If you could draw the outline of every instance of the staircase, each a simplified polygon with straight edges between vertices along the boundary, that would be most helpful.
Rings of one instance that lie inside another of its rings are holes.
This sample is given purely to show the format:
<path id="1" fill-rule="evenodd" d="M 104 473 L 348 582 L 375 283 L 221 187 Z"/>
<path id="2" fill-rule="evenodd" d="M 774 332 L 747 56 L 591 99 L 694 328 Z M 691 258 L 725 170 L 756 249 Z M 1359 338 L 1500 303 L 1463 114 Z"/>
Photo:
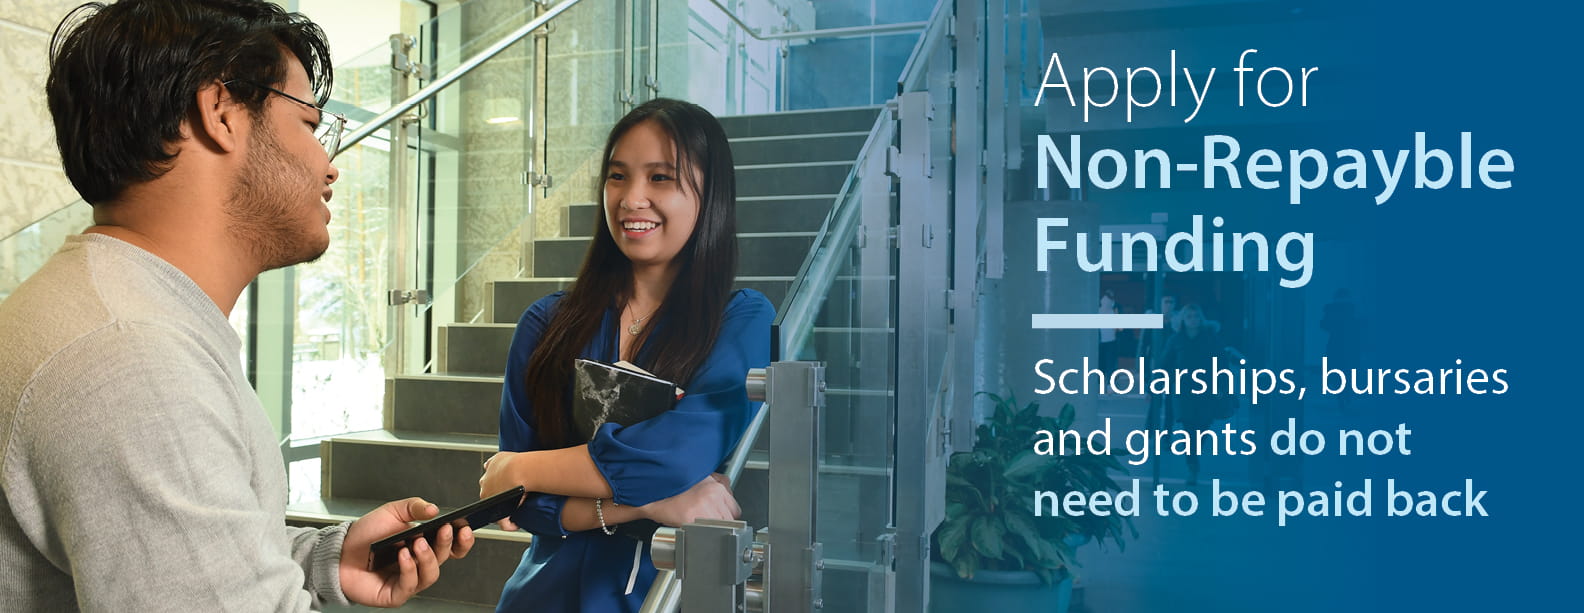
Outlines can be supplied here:
<path id="1" fill-rule="evenodd" d="M 451 324 L 440 328 L 434 374 L 404 375 L 386 381 L 386 430 L 341 435 L 321 443 L 322 499 L 288 509 L 288 521 L 298 525 L 325 525 L 357 518 L 384 501 L 419 495 L 448 510 L 475 501 L 482 462 L 496 451 L 498 415 L 506 354 L 517 319 L 530 303 L 569 284 L 574 278 L 601 213 L 597 204 L 585 203 L 565 208 L 565 238 L 539 239 L 532 244 L 533 277 L 491 282 L 484 323 Z M 739 260 L 737 286 L 758 289 L 780 308 L 875 119 L 878 106 L 722 118 L 737 163 Z M 876 381 L 880 389 L 866 390 L 849 372 L 831 364 L 826 436 L 828 475 L 822 475 L 833 494 L 822 495 L 821 522 L 853 533 L 825 546 L 827 558 L 870 559 L 875 555 L 844 543 L 871 543 L 884 526 L 860 526 L 854 503 L 891 495 L 888 481 L 865 487 L 865 479 L 889 477 L 875 462 L 886 459 L 887 381 Z M 448 563 L 439 582 L 422 595 L 431 611 L 492 607 L 532 538 L 527 534 L 485 529 L 468 558 Z M 816 324 L 812 351 L 827 361 L 851 354 L 864 335 L 890 331 L 852 327 L 853 315 L 843 308 L 856 294 L 853 277 L 839 277 Z M 746 521 L 757 528 L 767 525 L 767 463 L 762 453 L 748 463 L 737 490 Z M 848 574 L 838 561 L 826 571 L 826 603 L 863 602 L 865 565 L 852 565 Z"/>

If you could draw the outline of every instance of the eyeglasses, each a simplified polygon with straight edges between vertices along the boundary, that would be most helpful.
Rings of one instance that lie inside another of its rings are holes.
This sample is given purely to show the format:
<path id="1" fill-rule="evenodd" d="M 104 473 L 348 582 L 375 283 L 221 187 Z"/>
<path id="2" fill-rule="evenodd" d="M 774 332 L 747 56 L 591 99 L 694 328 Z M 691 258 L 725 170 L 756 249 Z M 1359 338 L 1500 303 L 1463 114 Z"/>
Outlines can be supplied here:
<path id="1" fill-rule="evenodd" d="M 303 100 L 272 87 L 245 80 L 237 80 L 224 81 L 222 85 L 228 86 L 238 82 L 262 89 L 314 109 L 320 113 L 320 121 L 314 135 L 325 148 L 331 160 L 336 156 L 347 119 L 345 115 L 338 113 L 327 111 L 319 105 Z"/>

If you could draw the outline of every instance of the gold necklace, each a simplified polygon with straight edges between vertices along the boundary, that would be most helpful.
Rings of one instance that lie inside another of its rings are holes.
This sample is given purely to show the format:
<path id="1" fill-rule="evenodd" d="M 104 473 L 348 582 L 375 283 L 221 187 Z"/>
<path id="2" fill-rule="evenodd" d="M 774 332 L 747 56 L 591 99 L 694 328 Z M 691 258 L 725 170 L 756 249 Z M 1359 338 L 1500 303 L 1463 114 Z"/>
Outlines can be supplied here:
<path id="1" fill-rule="evenodd" d="M 656 309 L 651 311 L 651 313 L 642 317 L 637 318 L 631 323 L 627 329 L 630 335 L 637 336 L 643 329 L 641 325 L 643 321 L 654 315 L 658 310 L 658 306 Z"/>

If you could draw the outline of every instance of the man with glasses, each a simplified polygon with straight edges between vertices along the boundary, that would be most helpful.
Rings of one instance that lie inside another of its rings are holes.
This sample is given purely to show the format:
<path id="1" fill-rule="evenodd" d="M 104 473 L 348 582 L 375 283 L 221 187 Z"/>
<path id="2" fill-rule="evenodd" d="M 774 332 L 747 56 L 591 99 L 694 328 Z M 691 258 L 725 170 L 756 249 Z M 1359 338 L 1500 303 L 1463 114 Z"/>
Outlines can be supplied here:
<path id="1" fill-rule="evenodd" d="M 370 544 L 438 511 L 418 498 L 389 503 L 352 523 L 318 530 L 285 527 L 286 477 L 278 442 L 238 360 L 240 341 L 226 319 L 244 288 L 261 272 L 319 258 L 328 246 L 329 199 L 339 172 L 331 163 L 343 120 L 320 109 L 331 88 L 329 53 L 321 30 L 306 19 L 259 0 L 126 0 L 110 5 L 88 4 L 69 15 L 54 36 L 47 96 L 67 177 L 93 209 L 95 225 L 71 239 L 0 307 L 0 543 L 0 610 L 83 610 L 298 611 L 334 602 L 397 606 L 438 578 L 440 562 L 465 555 L 473 543 L 471 531 L 443 529 L 432 544 L 417 540 L 390 569 L 367 569 Z"/>

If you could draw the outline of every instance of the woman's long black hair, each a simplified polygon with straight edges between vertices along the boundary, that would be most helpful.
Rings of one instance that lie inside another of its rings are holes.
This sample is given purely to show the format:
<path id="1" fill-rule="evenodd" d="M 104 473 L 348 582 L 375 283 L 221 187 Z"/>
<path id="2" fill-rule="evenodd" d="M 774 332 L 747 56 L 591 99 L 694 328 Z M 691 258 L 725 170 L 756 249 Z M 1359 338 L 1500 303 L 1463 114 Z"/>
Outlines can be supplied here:
<path id="1" fill-rule="evenodd" d="M 632 110 L 613 127 L 604 148 L 597 200 L 602 203 L 588 252 L 575 282 L 558 304 L 523 374 L 533 406 L 537 442 L 542 449 L 562 448 L 586 442 L 573 440 L 566 403 L 575 360 L 598 332 L 608 308 L 624 306 L 631 297 L 632 265 L 616 244 L 607 225 L 603 191 L 613 150 L 620 138 L 635 125 L 653 120 L 674 142 L 678 178 L 699 198 L 700 211 L 692 234 L 676 257 L 679 268 L 635 363 L 656 375 L 685 387 L 716 341 L 736 272 L 735 187 L 734 167 L 727 137 L 717 119 L 697 104 L 659 97 Z"/>

